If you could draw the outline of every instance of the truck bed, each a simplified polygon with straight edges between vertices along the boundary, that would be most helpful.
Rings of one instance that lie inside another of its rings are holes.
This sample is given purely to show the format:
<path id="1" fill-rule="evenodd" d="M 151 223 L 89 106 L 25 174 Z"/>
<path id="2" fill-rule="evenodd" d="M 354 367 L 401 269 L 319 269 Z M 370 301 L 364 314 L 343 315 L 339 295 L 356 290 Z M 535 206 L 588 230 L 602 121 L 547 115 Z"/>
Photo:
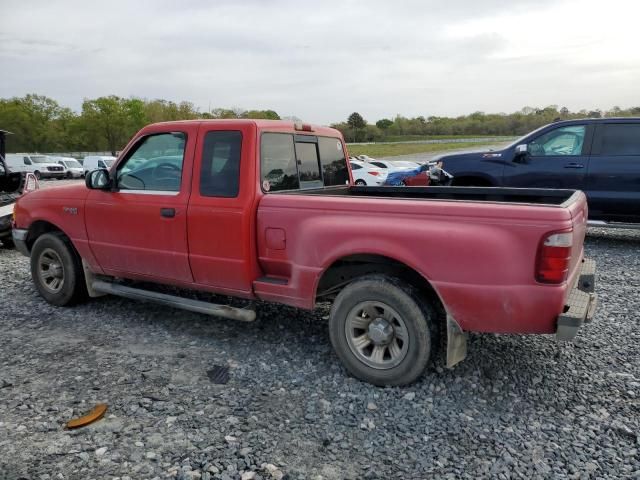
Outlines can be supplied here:
<path id="1" fill-rule="evenodd" d="M 262 197 L 258 209 L 258 249 L 260 263 L 265 275 L 283 280 L 283 285 L 260 285 L 255 288 L 259 297 L 310 309 L 318 276 L 333 264 L 360 256 L 384 258 L 408 266 L 428 281 L 440 297 L 447 310 L 464 331 L 512 333 L 555 333 L 557 314 L 562 313 L 569 292 L 574 284 L 580 269 L 587 212 L 586 198 L 581 191 L 566 190 L 451 187 L 357 187 L 342 186 L 334 188 L 270 193 Z M 535 279 L 536 259 L 542 240 L 552 232 L 573 232 L 573 245 L 567 282 L 562 285 L 539 284 Z"/>
<path id="2" fill-rule="evenodd" d="M 278 193 L 293 195 L 319 195 L 365 197 L 419 200 L 444 200 L 448 201 L 506 203 L 553 206 L 565 207 L 575 201 L 572 197 L 578 193 L 574 190 L 561 190 L 526 188 L 468 187 L 380 187 L 358 186 L 340 186 L 338 187 L 291 191 Z"/>

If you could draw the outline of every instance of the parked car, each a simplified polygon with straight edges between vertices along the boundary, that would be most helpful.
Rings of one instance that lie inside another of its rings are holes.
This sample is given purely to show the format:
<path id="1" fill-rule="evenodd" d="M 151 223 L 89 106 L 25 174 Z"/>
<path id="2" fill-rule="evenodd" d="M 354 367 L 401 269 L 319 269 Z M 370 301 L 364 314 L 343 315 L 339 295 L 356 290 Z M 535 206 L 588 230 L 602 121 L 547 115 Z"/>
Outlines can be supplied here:
<path id="1" fill-rule="evenodd" d="M 38 188 L 38 182 L 34 175 L 30 173 L 20 172 L 10 172 L 5 162 L 6 142 L 6 135 L 11 133 L 0 129 L 0 248 L 9 248 L 13 247 L 12 231 L 12 216 L 15 202 L 18 197 L 26 191 L 33 190 Z"/>
<path id="2" fill-rule="evenodd" d="M 83 170 L 85 175 L 90 171 L 101 168 L 105 169 L 109 169 L 114 163 L 117 157 L 109 156 L 85 156 L 82 163 Z"/>
<path id="3" fill-rule="evenodd" d="M 64 178 L 65 174 L 64 168 L 53 159 L 45 155 L 31 154 L 7 154 L 5 158 L 6 164 L 10 171 L 15 172 L 33 173 L 38 180 L 42 178 Z"/>
<path id="4" fill-rule="evenodd" d="M 388 175 L 384 185 L 389 186 L 450 186 L 453 179 L 452 175 L 442 169 L 441 162 L 431 161 L 414 169 L 408 170 L 399 170 L 392 172 Z"/>
<path id="5" fill-rule="evenodd" d="M 419 164 L 412 162 L 401 161 L 395 162 L 380 160 L 371 160 L 368 164 L 384 169 L 388 173 L 384 185 L 407 186 L 428 186 L 430 181 L 427 169 L 421 169 Z"/>
<path id="6" fill-rule="evenodd" d="M 387 172 L 383 169 L 363 163 L 365 162 L 352 160 L 350 163 L 351 169 L 355 185 L 364 186 L 376 186 L 383 185 L 387 176 Z"/>
<path id="7" fill-rule="evenodd" d="M 455 176 L 454 185 L 469 186 L 502 186 L 507 187 L 579 189 L 585 191 L 589 205 L 589 219 L 596 225 L 615 225 L 620 222 L 635 224 L 640 223 L 640 118 L 605 118 L 562 121 L 547 125 L 524 136 L 502 150 L 440 156 L 445 169 Z"/>
<path id="8" fill-rule="evenodd" d="M 84 170 L 82 164 L 75 159 L 71 157 L 53 157 L 57 162 L 59 164 L 63 166 L 65 170 L 64 172 L 66 178 L 79 178 L 84 176 Z"/>
<path id="9" fill-rule="evenodd" d="M 595 307 L 594 279 L 595 264 L 582 257 L 587 211 L 585 194 L 570 190 L 370 187 L 344 185 L 351 177 L 342 135 L 334 129 L 282 121 L 252 120 L 198 120 L 155 124 L 144 128 L 131 140 L 113 168 L 91 171 L 83 185 L 67 185 L 26 193 L 16 203 L 13 236 L 17 249 L 30 257 L 32 277 L 36 290 L 50 304 L 61 306 L 108 293 L 243 321 L 254 321 L 253 299 L 312 309 L 320 302 L 333 302 L 328 322 L 331 341 L 339 358 L 355 377 L 379 385 L 404 385 L 418 378 L 442 342 L 446 344 L 446 365 L 453 366 L 466 356 L 466 332 L 521 333 L 555 333 L 559 341 L 572 339 L 585 321 L 592 319 Z M 215 304 L 153 289 L 150 282 L 246 299 L 233 306 Z M 149 150 L 160 156 L 174 157 L 177 149 L 181 163 L 146 161 Z"/>

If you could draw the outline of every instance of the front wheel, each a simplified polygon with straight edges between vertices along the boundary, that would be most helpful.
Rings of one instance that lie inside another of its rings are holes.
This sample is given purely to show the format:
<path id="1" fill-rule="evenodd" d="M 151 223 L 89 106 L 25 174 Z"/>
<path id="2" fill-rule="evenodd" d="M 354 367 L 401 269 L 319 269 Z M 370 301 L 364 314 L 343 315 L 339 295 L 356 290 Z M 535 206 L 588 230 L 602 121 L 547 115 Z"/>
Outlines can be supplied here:
<path id="1" fill-rule="evenodd" d="M 34 173 L 34 175 L 38 181 L 39 180 L 41 179 L 41 174 L 40 172 L 36 170 Z"/>
<path id="2" fill-rule="evenodd" d="M 35 242 L 31 251 L 31 273 L 33 281 L 38 292 L 48 303 L 58 306 L 64 306 L 76 303 L 86 297 L 86 286 L 80 258 L 68 238 L 58 233 L 48 233 L 40 236 Z"/>
<path id="3" fill-rule="evenodd" d="M 436 317 L 433 308 L 421 298 L 413 287 L 395 278 L 374 275 L 355 280 L 342 290 L 332 306 L 329 324 L 331 341 L 336 353 L 350 373 L 359 379 L 380 386 L 399 386 L 412 383 L 422 374 L 430 359 L 433 346 L 437 345 L 434 334 Z"/>

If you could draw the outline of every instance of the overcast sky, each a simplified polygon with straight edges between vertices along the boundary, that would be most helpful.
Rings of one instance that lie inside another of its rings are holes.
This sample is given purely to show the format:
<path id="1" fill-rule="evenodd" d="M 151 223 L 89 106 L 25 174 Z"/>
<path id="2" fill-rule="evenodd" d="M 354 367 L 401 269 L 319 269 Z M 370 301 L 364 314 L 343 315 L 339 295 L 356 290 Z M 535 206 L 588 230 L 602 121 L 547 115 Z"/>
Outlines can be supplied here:
<path id="1" fill-rule="evenodd" d="M 353 111 L 359 111 L 370 122 L 399 113 L 407 116 L 454 115 L 476 112 L 510 112 L 524 107 L 555 104 L 573 109 L 640 106 L 640 52 L 638 36 L 639 0 L 440 0 L 328 1 L 248 0 L 52 1 L 0 0 L 0 97 L 22 96 L 27 93 L 45 94 L 78 111 L 83 99 L 112 94 L 192 102 L 204 111 L 212 107 L 272 108 L 282 115 L 293 115 L 319 124 L 343 120 Z"/>

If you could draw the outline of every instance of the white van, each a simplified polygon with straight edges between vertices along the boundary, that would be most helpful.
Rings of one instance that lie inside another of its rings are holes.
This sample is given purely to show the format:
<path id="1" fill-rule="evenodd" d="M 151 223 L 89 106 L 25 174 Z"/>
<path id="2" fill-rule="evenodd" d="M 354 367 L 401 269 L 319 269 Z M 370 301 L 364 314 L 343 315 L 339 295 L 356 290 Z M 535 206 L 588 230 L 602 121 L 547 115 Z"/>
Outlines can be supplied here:
<path id="1" fill-rule="evenodd" d="M 65 178 L 79 178 L 84 176 L 84 172 L 82 164 L 75 159 L 71 157 L 52 157 L 58 164 L 62 165 L 65 169 Z"/>
<path id="2" fill-rule="evenodd" d="M 55 160 L 45 155 L 29 154 L 7 154 L 5 159 L 7 166 L 11 172 L 24 172 L 33 173 L 37 179 L 46 178 L 64 178 L 65 174 L 65 168 L 57 163 Z"/>
<path id="3" fill-rule="evenodd" d="M 110 169 L 114 163 L 117 157 L 109 156 L 86 156 L 83 161 L 83 167 L 85 176 L 89 172 L 96 169 Z"/>

